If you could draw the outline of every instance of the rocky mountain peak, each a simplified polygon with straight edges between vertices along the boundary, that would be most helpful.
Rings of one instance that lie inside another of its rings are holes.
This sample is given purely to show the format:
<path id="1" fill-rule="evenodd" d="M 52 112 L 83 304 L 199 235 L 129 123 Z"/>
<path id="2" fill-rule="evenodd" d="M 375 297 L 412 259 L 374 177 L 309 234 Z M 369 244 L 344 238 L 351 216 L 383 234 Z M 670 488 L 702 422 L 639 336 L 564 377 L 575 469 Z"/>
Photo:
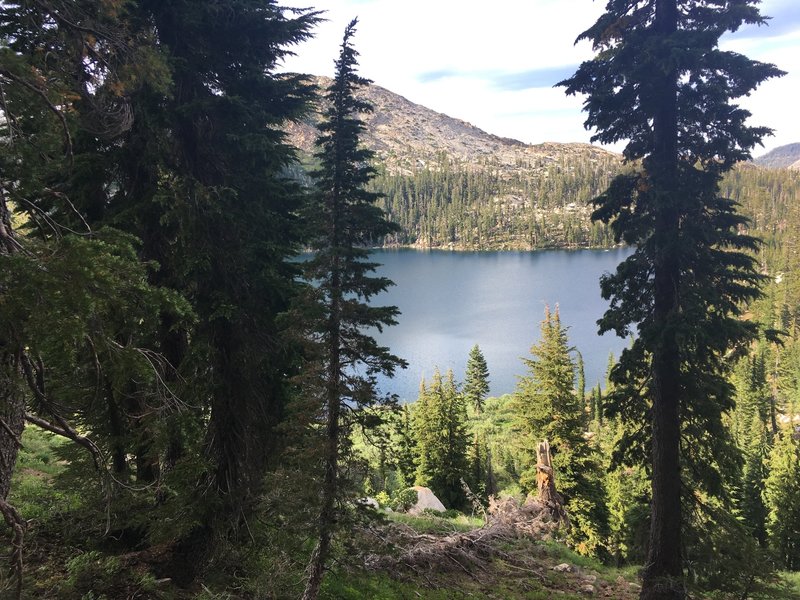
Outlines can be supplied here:
<path id="1" fill-rule="evenodd" d="M 551 162 L 562 160 L 569 156 L 581 155 L 607 160 L 616 154 L 588 144 L 548 143 L 529 145 L 517 140 L 490 134 L 471 124 L 424 107 L 373 83 L 360 93 L 374 105 L 374 112 L 362 115 L 367 130 L 362 138 L 365 145 L 376 152 L 381 163 L 392 173 L 409 174 L 438 163 L 444 157 L 467 168 L 483 168 L 489 166 L 502 172 L 537 169 Z M 293 144 L 308 153 L 312 152 L 317 134 L 314 125 L 319 118 L 318 112 L 305 122 L 292 124 L 287 128 Z M 312 77 L 314 83 L 323 89 L 329 86 L 332 80 L 325 77 Z"/>

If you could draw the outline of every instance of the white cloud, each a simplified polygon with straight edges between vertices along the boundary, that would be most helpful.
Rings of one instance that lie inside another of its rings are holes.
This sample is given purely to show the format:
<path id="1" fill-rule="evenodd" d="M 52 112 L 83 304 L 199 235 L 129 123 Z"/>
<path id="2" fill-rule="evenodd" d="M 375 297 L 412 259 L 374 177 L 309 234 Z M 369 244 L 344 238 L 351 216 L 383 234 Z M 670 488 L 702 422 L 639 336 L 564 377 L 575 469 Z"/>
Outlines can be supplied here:
<path id="1" fill-rule="evenodd" d="M 547 141 L 588 141 L 590 134 L 582 129 L 581 99 L 567 98 L 560 89 L 538 88 L 512 90 L 497 85 L 497 76 L 520 77 L 532 71 L 576 65 L 592 56 L 592 49 L 586 41 L 574 46 L 574 39 L 594 22 L 605 6 L 598 0 L 496 0 L 489 5 L 467 0 L 329 0 L 317 2 L 330 20 L 317 28 L 315 38 L 296 48 L 297 56 L 286 61 L 285 69 L 330 76 L 344 29 L 353 16 L 360 19 L 354 45 L 360 53 L 360 72 L 382 86 L 430 108 L 470 122 L 490 132 L 532 143 Z M 747 28 L 724 41 L 723 48 L 741 52 L 757 60 L 774 63 L 791 73 L 780 80 L 768 82 L 742 104 L 753 112 L 753 123 L 774 127 L 776 136 L 765 141 L 767 148 L 800 140 L 800 119 L 795 118 L 795 105 L 800 94 L 800 21 L 794 17 L 796 0 L 764 0 L 761 12 L 777 15 L 768 28 Z M 310 0 L 284 0 L 286 6 L 307 7 Z"/>

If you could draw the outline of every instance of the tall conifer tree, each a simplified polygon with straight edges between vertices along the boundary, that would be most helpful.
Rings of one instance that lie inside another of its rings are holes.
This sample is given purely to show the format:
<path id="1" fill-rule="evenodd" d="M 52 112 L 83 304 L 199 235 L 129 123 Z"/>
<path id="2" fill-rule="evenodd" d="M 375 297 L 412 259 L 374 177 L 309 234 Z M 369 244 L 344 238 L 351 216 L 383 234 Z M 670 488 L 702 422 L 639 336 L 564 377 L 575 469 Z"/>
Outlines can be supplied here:
<path id="1" fill-rule="evenodd" d="M 800 538 L 798 534 L 800 527 L 800 440 L 794 439 L 791 429 L 786 429 L 780 434 L 771 451 L 769 459 L 769 474 L 765 481 L 763 497 L 769 512 L 766 526 L 770 545 L 777 554 L 781 565 L 787 569 L 796 570 L 800 569 Z"/>
<path id="2" fill-rule="evenodd" d="M 717 464 L 726 464 L 730 445 L 720 415 L 731 408 L 731 390 L 723 375 L 723 355 L 731 345 L 753 337 L 755 326 L 737 319 L 742 302 L 756 298 L 759 279 L 753 259 L 742 251 L 755 248 L 755 240 L 736 231 L 746 221 L 736 214 L 734 202 L 718 197 L 720 175 L 742 160 L 769 130 L 744 124 L 749 114 L 732 101 L 753 91 L 763 80 L 782 74 L 776 68 L 718 48 L 720 36 L 745 24 L 764 24 L 754 0 L 644 0 L 640 2 L 609 0 L 601 18 L 578 38 L 591 40 L 598 54 L 563 83 L 568 94 L 585 94 L 586 126 L 596 130 L 592 140 L 607 143 L 629 140 L 623 152 L 626 161 L 641 161 L 642 169 L 615 177 L 607 191 L 595 200 L 594 219 L 612 223 L 616 239 L 635 246 L 635 252 L 601 283 L 602 295 L 612 302 L 599 327 L 626 337 L 634 326 L 639 334 L 630 349 L 624 351 L 611 377 L 619 387 L 612 396 L 613 411 L 650 418 L 642 439 L 649 438 L 653 493 L 649 549 L 641 599 L 683 599 L 685 595 L 681 540 L 681 464 L 692 463 L 701 483 L 719 493 Z M 698 442 L 681 447 L 681 438 Z M 636 390 L 644 384 L 645 398 Z"/>
<path id="3" fill-rule="evenodd" d="M 465 374 L 463 393 L 469 403 L 478 414 L 482 411 L 485 398 L 489 391 L 489 372 L 487 364 L 482 352 L 476 343 L 470 351 Z"/>
<path id="4" fill-rule="evenodd" d="M 417 454 L 419 458 L 416 483 L 431 488 L 447 508 L 463 508 L 466 500 L 460 479 L 469 477 L 469 456 L 470 437 L 467 428 L 467 407 L 464 395 L 457 390 L 452 371 L 448 371 L 444 379 L 437 368 L 429 385 L 422 383 L 419 397 L 414 415 L 414 427 L 417 440 Z"/>
<path id="5" fill-rule="evenodd" d="M 379 401 L 376 374 L 390 375 L 404 363 L 364 331 L 394 324 L 397 308 L 368 306 L 368 301 L 392 284 L 388 279 L 369 275 L 378 265 L 369 261 L 366 246 L 397 229 L 375 205 L 378 195 L 365 188 L 376 172 L 370 163 L 373 153 L 360 145 L 359 139 L 365 128 L 358 114 L 372 111 L 371 105 L 357 96 L 357 90 L 370 82 L 356 73 L 358 54 L 351 44 L 358 20 L 354 20 L 346 27 L 333 81 L 325 95 L 327 103 L 318 141 L 320 169 L 314 173 L 317 192 L 309 214 L 315 236 L 310 245 L 316 254 L 307 264 L 306 276 L 317 284 L 318 307 L 315 328 L 322 358 L 320 390 L 324 406 L 325 427 L 321 502 L 317 525 L 318 540 L 309 564 L 307 582 L 303 598 L 307 600 L 317 598 L 337 519 L 336 502 L 340 487 L 340 447 L 349 430 L 341 415 L 345 407 L 358 408 L 372 405 Z"/>
<path id="6" fill-rule="evenodd" d="M 25 88 L 38 104 L 19 102 L 30 115 L 37 110 L 56 125 L 43 128 L 44 118 L 24 119 L 40 128 L 30 139 L 57 149 L 54 136 L 70 134 L 62 145 L 73 160 L 56 160 L 59 150 L 35 151 L 52 163 L 15 179 L 35 211 L 67 230 L 96 232 L 108 225 L 139 237 L 138 260 L 159 266 L 147 271 L 148 282 L 186 296 L 197 319 L 195 328 L 168 306 L 148 306 L 147 327 L 133 327 L 121 334 L 172 367 L 159 374 L 175 393 L 166 409 L 153 403 L 140 373 L 98 373 L 99 385 L 88 394 L 80 426 L 112 453 L 112 467 L 118 479 L 135 478 L 153 491 L 178 461 L 197 472 L 181 478 L 181 492 L 195 484 L 199 501 L 178 509 L 168 493 L 159 498 L 158 509 L 174 509 L 189 517 L 178 528 L 185 536 L 172 555 L 181 563 L 166 567 L 177 578 L 190 579 L 203 564 L 209 548 L 236 533 L 254 508 L 269 460 L 277 454 L 276 425 L 281 421 L 297 356 L 282 337 L 277 315 L 286 310 L 297 287 L 297 265 L 287 260 L 299 250 L 303 234 L 297 214 L 303 197 L 300 187 L 284 178 L 284 170 L 295 158 L 280 129 L 285 120 L 300 116 L 312 97 L 311 86 L 298 76 L 273 74 L 276 65 L 292 45 L 309 36 L 317 17 L 313 11 L 286 11 L 271 0 L 168 2 L 75 1 L 45 0 L 38 2 L 5 2 L 1 8 L 3 37 L 19 45 L 3 55 L 3 69 L 12 74 L 23 58 L 53 71 L 35 80 L 51 84 L 41 94 Z M 51 113 L 63 107 L 64 122 Z M 86 390 L 73 385 L 72 397 Z M 32 64 L 18 73 L 33 74 Z M 32 166 L 34 161 L 7 161 Z M 152 315 L 160 322 L 150 328 Z"/>
<path id="7" fill-rule="evenodd" d="M 525 469 L 519 481 L 525 490 L 532 491 L 536 486 L 537 445 L 546 438 L 551 444 L 557 489 L 564 495 L 571 522 L 570 543 L 586 554 L 603 554 L 608 522 L 608 517 L 596 453 L 584 437 L 587 421 L 584 404 L 575 391 L 576 366 L 570 354 L 566 329 L 561 323 L 558 309 L 553 314 L 548 307 L 541 325 L 541 341 L 531 348 L 532 358 L 524 359 L 529 371 L 520 381 L 513 397 L 514 427 L 520 434 L 526 459 Z"/>
<path id="8" fill-rule="evenodd" d="M 176 308 L 174 296 L 146 285 L 148 266 L 138 259 L 133 238 L 94 226 L 71 187 L 73 182 L 104 171 L 82 144 L 85 139 L 116 146 L 131 127 L 133 116 L 128 97 L 150 76 L 143 57 L 154 58 L 146 40 L 132 33 L 133 28 L 118 3 L 91 1 L 61 2 L 46 0 L 37 3 L 8 1 L 0 4 L 0 222 L 0 422 L 0 512 L 15 531 L 13 558 L 20 576 L 23 520 L 6 501 L 25 420 L 92 450 L 95 466 L 102 470 L 109 443 L 91 425 L 106 406 L 99 380 L 134 379 L 140 383 L 139 398 L 153 409 L 165 406 L 154 381 L 162 376 L 160 356 L 149 347 L 154 312 Z M 95 190 L 107 183 L 91 177 Z M 131 434 L 126 426 L 119 437 Z"/>

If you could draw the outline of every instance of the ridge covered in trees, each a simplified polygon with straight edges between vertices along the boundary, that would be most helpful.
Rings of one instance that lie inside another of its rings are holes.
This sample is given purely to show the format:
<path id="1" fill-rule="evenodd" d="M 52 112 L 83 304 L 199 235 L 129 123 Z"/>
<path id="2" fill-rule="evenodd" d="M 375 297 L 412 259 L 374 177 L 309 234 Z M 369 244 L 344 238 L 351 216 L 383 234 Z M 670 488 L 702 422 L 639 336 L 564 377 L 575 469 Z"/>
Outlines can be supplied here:
<path id="1" fill-rule="evenodd" d="M 391 116 L 365 114 L 365 145 L 376 152 L 378 173 L 370 186 L 384 196 L 378 203 L 401 228 L 397 233 L 372 242 L 377 245 L 466 250 L 526 250 L 552 248 L 606 248 L 617 244 L 608 224 L 591 219 L 591 200 L 607 187 L 612 178 L 624 168 L 621 155 L 584 144 L 542 144 L 529 146 L 512 140 L 501 140 L 412 103 L 373 84 L 360 91 L 362 98 L 378 104 Z M 723 192 L 740 203 L 742 214 L 756 220 L 762 212 L 764 199 L 784 196 L 788 202 L 800 195 L 800 178 L 796 171 L 758 167 L 745 161 L 723 176 Z M 319 108 L 315 109 L 314 116 L 287 127 L 291 141 L 299 146 L 304 162 L 313 165 L 311 139 Z M 423 119 L 422 133 L 408 123 Z M 446 131 L 451 137 L 430 137 L 440 131 Z M 315 78 L 324 83 L 327 78 Z"/>

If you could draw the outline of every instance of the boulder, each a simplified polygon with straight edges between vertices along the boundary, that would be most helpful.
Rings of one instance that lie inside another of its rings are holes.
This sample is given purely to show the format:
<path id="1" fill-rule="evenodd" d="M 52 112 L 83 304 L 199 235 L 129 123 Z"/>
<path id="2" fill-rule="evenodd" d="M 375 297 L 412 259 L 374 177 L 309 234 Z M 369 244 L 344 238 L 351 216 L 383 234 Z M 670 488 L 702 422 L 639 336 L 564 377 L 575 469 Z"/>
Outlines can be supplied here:
<path id="1" fill-rule="evenodd" d="M 586 595 L 593 596 L 595 593 L 595 589 L 593 585 L 589 584 L 586 584 L 581 586 L 580 590 L 581 594 Z"/>
<path id="2" fill-rule="evenodd" d="M 552 571 L 563 573 L 569 573 L 574 572 L 574 567 L 567 563 L 562 563 L 552 567 Z"/>
<path id="3" fill-rule="evenodd" d="M 376 498 L 370 497 L 359 498 L 358 503 L 362 505 L 370 507 L 376 510 L 380 510 L 380 505 Z"/>
<path id="4" fill-rule="evenodd" d="M 446 510 L 443 504 L 429 488 L 421 486 L 414 486 L 413 488 L 417 493 L 417 503 L 408 510 L 408 514 L 416 515 L 420 514 L 426 509 L 431 509 L 437 511 L 443 512 Z"/>

